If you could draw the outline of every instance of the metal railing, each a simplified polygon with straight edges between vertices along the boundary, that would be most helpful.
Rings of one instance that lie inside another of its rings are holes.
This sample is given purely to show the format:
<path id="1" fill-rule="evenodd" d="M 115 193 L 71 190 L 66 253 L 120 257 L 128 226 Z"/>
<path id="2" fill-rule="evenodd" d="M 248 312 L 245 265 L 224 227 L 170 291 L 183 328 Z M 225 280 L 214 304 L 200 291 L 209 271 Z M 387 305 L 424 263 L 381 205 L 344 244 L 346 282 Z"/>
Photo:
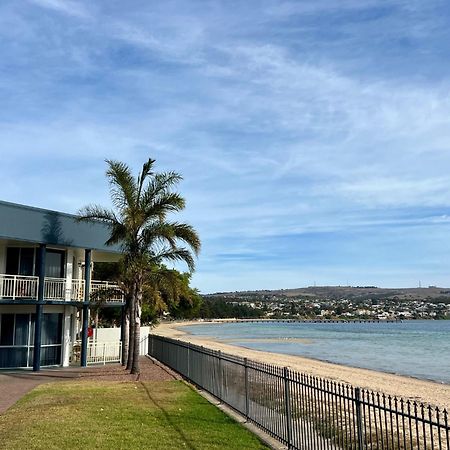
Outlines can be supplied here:
<path id="1" fill-rule="evenodd" d="M 0 274 L 0 299 L 37 299 L 38 293 L 39 279 L 35 276 L 12 275 Z M 84 301 L 84 293 L 85 281 L 80 279 L 54 278 L 46 277 L 44 284 L 44 297 L 46 300 L 67 301 Z M 91 294 L 103 290 L 107 291 L 109 295 L 107 299 L 108 303 L 123 302 L 123 294 L 119 287 L 116 283 L 105 281 L 91 280 Z"/>
<path id="2" fill-rule="evenodd" d="M 0 274 L 0 297 L 5 298 L 10 298 L 15 300 L 17 298 L 24 298 L 28 299 L 33 298 L 37 298 L 38 282 L 38 277 L 30 276 L 10 275 L 6 275 Z"/>
<path id="3" fill-rule="evenodd" d="M 90 290 L 91 295 L 103 290 L 109 294 L 107 302 L 122 302 L 124 297 L 123 293 L 117 284 L 113 282 L 106 281 L 92 280 Z M 84 298 L 85 280 L 79 279 L 72 279 L 71 298 L 74 300 L 83 301 Z"/>
<path id="4" fill-rule="evenodd" d="M 66 300 L 66 290 L 67 280 L 64 278 L 45 278 L 44 287 L 44 298 L 50 300 Z"/>
<path id="5" fill-rule="evenodd" d="M 91 294 L 99 291 L 103 290 L 107 291 L 109 295 L 108 298 L 108 302 L 122 302 L 124 298 L 123 292 L 122 292 L 117 284 L 113 282 L 106 281 L 92 280 L 91 283 Z"/>
<path id="6" fill-rule="evenodd" d="M 312 449 L 329 450 L 333 449 L 430 450 L 450 450 L 450 430 L 447 410 L 371 391 L 300 373 L 287 368 L 257 362 L 165 337 L 149 335 L 149 354 L 190 380 L 242 414 L 251 422 L 258 426 L 291 449 Z"/>

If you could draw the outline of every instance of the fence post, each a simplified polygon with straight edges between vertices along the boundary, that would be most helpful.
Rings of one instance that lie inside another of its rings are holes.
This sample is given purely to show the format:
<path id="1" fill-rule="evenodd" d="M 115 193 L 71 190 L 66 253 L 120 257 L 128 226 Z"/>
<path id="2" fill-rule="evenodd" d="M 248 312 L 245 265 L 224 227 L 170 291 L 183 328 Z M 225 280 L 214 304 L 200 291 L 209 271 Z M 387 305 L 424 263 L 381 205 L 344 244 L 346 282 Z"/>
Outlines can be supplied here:
<path id="1" fill-rule="evenodd" d="M 288 367 L 284 367 L 283 369 L 284 389 L 284 393 L 286 421 L 287 443 L 288 449 L 293 448 L 291 447 L 292 441 L 292 428 L 291 411 L 290 398 L 289 375 L 289 371 Z"/>
<path id="2" fill-rule="evenodd" d="M 355 402 L 356 416 L 357 424 L 358 442 L 358 446 L 359 450 L 363 450 L 364 448 L 364 437 L 362 417 L 361 406 L 362 405 L 361 398 L 361 392 L 359 387 L 355 387 Z"/>
<path id="3" fill-rule="evenodd" d="M 107 364 L 106 363 L 106 343 L 104 343 L 103 348 L 103 365 Z"/>
<path id="4" fill-rule="evenodd" d="M 249 414 L 249 398 L 248 379 L 248 362 L 247 358 L 244 358 L 244 367 L 245 387 L 245 415 L 248 422 Z"/>

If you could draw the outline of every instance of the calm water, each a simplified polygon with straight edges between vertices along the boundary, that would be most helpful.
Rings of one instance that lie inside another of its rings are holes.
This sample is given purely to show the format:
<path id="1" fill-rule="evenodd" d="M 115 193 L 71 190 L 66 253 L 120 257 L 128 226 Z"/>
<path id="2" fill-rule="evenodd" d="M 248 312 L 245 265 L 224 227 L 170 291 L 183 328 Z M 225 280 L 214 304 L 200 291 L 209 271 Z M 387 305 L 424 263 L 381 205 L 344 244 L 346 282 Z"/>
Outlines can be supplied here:
<path id="1" fill-rule="evenodd" d="M 266 323 L 242 323 L 206 324 L 182 327 L 182 329 L 196 335 L 210 337 L 239 346 L 278 353 L 303 356 L 342 364 L 411 376 L 450 384 L 450 321 L 406 321 L 402 323 Z"/>

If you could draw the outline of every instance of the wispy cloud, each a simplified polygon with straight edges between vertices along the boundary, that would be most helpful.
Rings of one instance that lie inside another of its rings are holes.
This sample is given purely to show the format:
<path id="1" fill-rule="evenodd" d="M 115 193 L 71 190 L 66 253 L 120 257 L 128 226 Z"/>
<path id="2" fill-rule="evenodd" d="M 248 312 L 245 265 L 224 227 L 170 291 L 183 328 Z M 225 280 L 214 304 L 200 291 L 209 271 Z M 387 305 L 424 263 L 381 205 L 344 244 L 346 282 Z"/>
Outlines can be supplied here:
<path id="1" fill-rule="evenodd" d="M 430 284 L 445 283 L 446 243 L 436 244 L 450 228 L 450 180 L 447 169 L 450 165 L 450 91 L 448 53 L 450 8 L 441 0 L 427 2 L 395 0 L 332 1 L 188 2 L 179 0 L 164 3 L 31 0 L 20 9 L 15 1 L 8 0 L 0 5 L 1 70 L 0 81 L 0 151 L 2 156 L 0 198 L 73 212 L 88 201 L 108 202 L 103 159 L 109 157 L 127 160 L 135 169 L 148 155 L 156 158 L 161 168 L 182 171 L 188 208 L 183 217 L 200 229 L 205 245 L 195 280 L 202 290 L 295 286 L 312 282 L 335 283 L 352 272 L 354 284 L 410 284 L 420 271 L 429 274 Z"/>
<path id="2" fill-rule="evenodd" d="M 72 1 L 68 0 L 27 0 L 31 3 L 41 7 L 47 9 L 60 13 L 75 17 L 84 18 L 89 17 L 88 11 L 86 7 L 79 2 Z"/>

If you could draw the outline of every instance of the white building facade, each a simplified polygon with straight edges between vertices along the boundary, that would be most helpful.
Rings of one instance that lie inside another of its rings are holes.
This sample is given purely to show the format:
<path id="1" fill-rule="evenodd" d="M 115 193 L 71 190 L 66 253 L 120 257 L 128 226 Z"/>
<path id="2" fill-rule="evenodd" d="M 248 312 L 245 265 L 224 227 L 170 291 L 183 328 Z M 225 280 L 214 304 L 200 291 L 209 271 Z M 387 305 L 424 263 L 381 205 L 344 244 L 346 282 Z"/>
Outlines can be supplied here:
<path id="1" fill-rule="evenodd" d="M 100 223 L 93 224 L 78 222 L 75 216 L 52 211 L 4 202 L 0 202 L 0 368 L 32 368 L 36 371 L 45 366 L 68 366 L 73 358 L 73 347 L 76 340 L 81 340 L 81 366 L 86 365 L 86 360 L 89 306 L 92 293 L 102 289 L 107 295 L 106 305 L 123 308 L 123 295 L 114 283 L 100 280 L 92 280 L 92 269 L 96 261 L 107 262 L 117 261 L 120 256 L 120 249 L 105 246 L 109 230 Z"/>

